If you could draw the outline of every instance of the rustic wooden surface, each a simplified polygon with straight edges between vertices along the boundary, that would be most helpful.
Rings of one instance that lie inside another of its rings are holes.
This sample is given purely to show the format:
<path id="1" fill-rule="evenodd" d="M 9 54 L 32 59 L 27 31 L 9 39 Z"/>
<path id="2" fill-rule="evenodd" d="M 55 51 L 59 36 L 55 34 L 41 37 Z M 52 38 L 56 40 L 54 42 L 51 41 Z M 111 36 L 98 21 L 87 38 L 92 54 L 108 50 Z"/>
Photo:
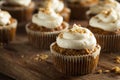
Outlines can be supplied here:
<path id="1" fill-rule="evenodd" d="M 75 77 L 69 77 L 62 74 L 56 70 L 52 63 L 51 56 L 49 51 L 44 51 L 42 52 L 37 49 L 34 48 L 29 45 L 26 34 L 24 33 L 20 34 L 18 34 L 15 41 L 14 41 L 9 45 L 5 47 L 1 47 L 0 50 L 0 72 L 5 74 L 17 80 L 120 80 L 120 75 L 115 74 L 113 73 L 109 73 L 99 74 L 93 73 L 88 75 Z M 119 66 L 120 68 L 120 64 L 115 63 L 114 60 L 115 57 L 120 55 L 119 53 L 108 53 L 110 54 L 101 53 L 100 60 L 97 70 L 100 69 L 107 70 L 105 69 L 110 69 L 115 66 Z M 35 60 L 37 54 L 47 54 L 49 56 L 48 59 L 39 61 Z M 86 25 L 83 21 L 82 23 L 85 25 Z"/>

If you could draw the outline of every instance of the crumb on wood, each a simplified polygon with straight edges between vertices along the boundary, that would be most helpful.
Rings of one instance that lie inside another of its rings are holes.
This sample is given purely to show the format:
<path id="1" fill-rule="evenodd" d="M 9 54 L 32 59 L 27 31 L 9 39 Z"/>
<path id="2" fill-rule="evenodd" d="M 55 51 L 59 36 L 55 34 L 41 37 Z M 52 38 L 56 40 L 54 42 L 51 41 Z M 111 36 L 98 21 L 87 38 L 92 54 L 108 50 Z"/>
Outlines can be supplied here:
<path id="1" fill-rule="evenodd" d="M 120 64 L 120 56 L 116 56 L 115 60 L 115 64 L 116 63 Z"/>
<path id="2" fill-rule="evenodd" d="M 112 68 L 111 71 L 115 73 L 120 74 L 120 67 L 116 66 Z"/>
<path id="3" fill-rule="evenodd" d="M 109 70 L 104 70 L 104 73 L 109 73 L 111 71 Z"/>
<path id="4" fill-rule="evenodd" d="M 43 61 L 47 59 L 48 57 L 48 55 L 46 54 L 37 54 L 34 58 L 35 61 Z"/>
<path id="5" fill-rule="evenodd" d="M 102 74 L 103 72 L 102 68 L 101 70 L 100 68 L 97 72 L 97 74 Z"/>
<path id="6" fill-rule="evenodd" d="M 21 58 L 24 58 L 26 56 L 22 55 L 21 54 Z"/>

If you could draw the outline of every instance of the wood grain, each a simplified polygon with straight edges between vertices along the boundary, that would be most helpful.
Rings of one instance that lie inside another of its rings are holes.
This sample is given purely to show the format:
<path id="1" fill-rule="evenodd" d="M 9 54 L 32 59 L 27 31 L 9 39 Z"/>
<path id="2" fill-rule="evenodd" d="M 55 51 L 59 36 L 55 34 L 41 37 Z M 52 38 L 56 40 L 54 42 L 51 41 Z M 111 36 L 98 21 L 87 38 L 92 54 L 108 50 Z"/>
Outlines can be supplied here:
<path id="1" fill-rule="evenodd" d="M 99 74 L 93 73 L 88 75 L 75 77 L 69 77 L 62 74 L 56 70 L 52 63 L 51 55 L 49 51 L 44 51 L 42 52 L 38 50 L 40 49 L 36 49 L 30 46 L 27 39 L 27 35 L 25 33 L 21 34 L 19 33 L 17 36 L 16 40 L 11 43 L 10 45 L 3 47 L 0 48 L 0 72 L 5 74 L 17 80 L 120 80 L 120 76 L 113 73 L 109 73 Z M 120 55 L 119 53 L 110 53 L 112 54 L 101 53 L 100 60 L 98 67 L 96 70 L 100 69 L 107 70 L 108 70 L 115 66 L 119 66 L 120 68 L 120 64 L 118 64 L 114 63 L 114 59 L 115 57 Z M 40 60 L 40 61 L 35 60 L 37 54 L 45 54 L 49 56 L 48 59 L 44 60 Z M 83 24 L 86 25 L 86 23 Z"/>

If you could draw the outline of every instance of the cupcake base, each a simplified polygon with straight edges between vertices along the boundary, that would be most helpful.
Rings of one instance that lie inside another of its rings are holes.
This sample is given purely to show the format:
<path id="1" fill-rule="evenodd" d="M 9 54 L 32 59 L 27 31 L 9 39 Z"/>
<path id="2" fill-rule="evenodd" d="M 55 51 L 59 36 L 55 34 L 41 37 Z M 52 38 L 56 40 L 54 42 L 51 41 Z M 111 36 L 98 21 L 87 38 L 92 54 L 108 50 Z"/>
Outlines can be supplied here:
<path id="1" fill-rule="evenodd" d="M 0 46 L 2 46 L 6 45 L 11 42 L 11 41 L 15 39 L 16 33 L 17 21 L 15 19 L 14 22 L 12 24 L 2 27 L 0 27 Z"/>
<path id="2" fill-rule="evenodd" d="M 119 43 L 120 39 L 120 35 L 115 34 L 117 35 L 105 35 L 95 34 L 97 40 L 99 44 L 100 44 L 102 48 L 102 52 L 108 52 L 106 53 L 116 52 L 120 52 L 120 41 Z"/>
<path id="3" fill-rule="evenodd" d="M 59 71 L 65 74 L 65 75 L 72 76 L 78 76 L 87 74 L 92 73 L 95 69 L 97 65 L 99 58 L 100 49 L 101 49 L 99 45 L 99 48 L 92 54 L 85 55 L 71 56 L 63 55 L 59 53 L 57 53 L 54 49 L 53 51 L 52 46 L 56 43 L 52 43 L 50 47 L 53 58 L 53 62 L 57 69 Z"/>
<path id="4" fill-rule="evenodd" d="M 27 27 L 31 24 L 29 24 L 26 26 L 26 30 L 28 35 L 29 42 L 32 46 L 41 50 L 49 50 L 49 47 L 51 43 L 55 41 L 58 34 L 63 31 L 67 29 L 68 29 L 68 25 L 65 21 L 64 24 L 66 26 L 65 29 L 59 31 L 47 32 L 43 32 L 31 30 Z"/>
<path id="5" fill-rule="evenodd" d="M 25 24 L 31 20 L 32 16 L 32 14 L 34 10 L 35 5 L 34 2 L 31 2 L 29 6 L 27 7 L 21 6 L 17 6 L 11 5 L 5 1 L 3 1 L 3 3 L 1 5 L 1 9 L 8 11 L 13 17 L 17 19 L 19 23 L 18 22 L 18 26 L 20 26 L 20 27 L 25 25 Z"/>

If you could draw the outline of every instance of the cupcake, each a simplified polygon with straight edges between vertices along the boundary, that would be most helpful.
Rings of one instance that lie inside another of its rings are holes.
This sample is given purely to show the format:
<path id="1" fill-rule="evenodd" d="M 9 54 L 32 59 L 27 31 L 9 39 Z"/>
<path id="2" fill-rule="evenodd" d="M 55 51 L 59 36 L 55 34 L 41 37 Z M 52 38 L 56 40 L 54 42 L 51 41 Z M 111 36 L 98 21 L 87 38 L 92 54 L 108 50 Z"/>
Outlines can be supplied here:
<path id="1" fill-rule="evenodd" d="M 61 32 L 67 29 L 68 28 L 68 24 L 67 23 L 63 21 L 63 17 L 58 14 L 55 13 L 53 9 L 49 8 L 41 8 L 39 12 L 33 15 L 32 20 L 32 22 L 27 25 L 26 28 L 26 29 L 28 36 L 30 44 L 37 48 L 39 48 L 41 50 L 48 50 L 51 43 L 55 41 L 57 35 Z"/>
<path id="2" fill-rule="evenodd" d="M 58 70 L 63 73 L 69 76 L 75 76 L 88 74 L 93 72 L 95 69 L 98 63 L 100 51 L 101 47 L 98 45 L 94 36 L 92 32 L 91 34 L 91 31 L 86 28 L 81 27 L 77 25 L 73 25 L 73 28 L 69 30 L 67 30 L 59 34 L 56 40 L 56 42 L 52 43 L 50 47 L 51 52 L 53 60 L 53 62 L 57 69 Z"/>
<path id="3" fill-rule="evenodd" d="M 68 6 L 71 10 L 71 17 L 70 15 L 71 19 L 80 20 L 86 20 L 87 16 L 86 18 L 86 12 L 89 8 L 90 7 L 98 3 L 98 0 L 67 0 L 67 4 Z"/>
<path id="4" fill-rule="evenodd" d="M 100 1 L 99 2 L 99 3 L 95 5 L 90 7 L 90 8 L 86 13 L 86 14 L 88 18 L 89 19 L 94 16 L 101 12 L 103 10 L 110 8 L 112 8 L 116 10 L 120 11 L 120 3 L 115 0 L 102 0 Z"/>
<path id="5" fill-rule="evenodd" d="M 11 15 L 18 20 L 19 23 L 17 24 L 20 26 L 24 26 L 27 22 L 31 20 L 32 14 L 34 10 L 35 5 L 34 2 L 33 2 L 30 0 L 4 0 L 4 1 L 1 6 L 2 9 L 7 11 L 10 12 Z"/>
<path id="6" fill-rule="evenodd" d="M 17 24 L 17 20 L 11 17 L 11 15 L 6 11 L 0 10 L 0 45 L 3 46 L 8 44 L 8 42 L 9 44 L 11 40 L 12 41 L 15 37 Z"/>
<path id="7" fill-rule="evenodd" d="M 57 0 L 46 0 L 42 1 L 42 7 L 48 7 L 48 6 L 52 8 L 50 9 L 52 9 L 57 13 L 59 13 L 63 18 L 63 20 L 68 22 L 70 17 L 70 13 L 71 13 L 70 9 L 65 6 L 63 1 Z"/>
<path id="8" fill-rule="evenodd" d="M 104 52 L 119 52 L 120 50 L 120 42 L 119 44 L 120 38 L 120 13 L 114 9 L 112 8 L 105 10 L 101 12 L 95 16 L 90 19 L 88 28 L 94 33 L 96 37 L 99 44 L 101 45 L 103 53 Z"/>

